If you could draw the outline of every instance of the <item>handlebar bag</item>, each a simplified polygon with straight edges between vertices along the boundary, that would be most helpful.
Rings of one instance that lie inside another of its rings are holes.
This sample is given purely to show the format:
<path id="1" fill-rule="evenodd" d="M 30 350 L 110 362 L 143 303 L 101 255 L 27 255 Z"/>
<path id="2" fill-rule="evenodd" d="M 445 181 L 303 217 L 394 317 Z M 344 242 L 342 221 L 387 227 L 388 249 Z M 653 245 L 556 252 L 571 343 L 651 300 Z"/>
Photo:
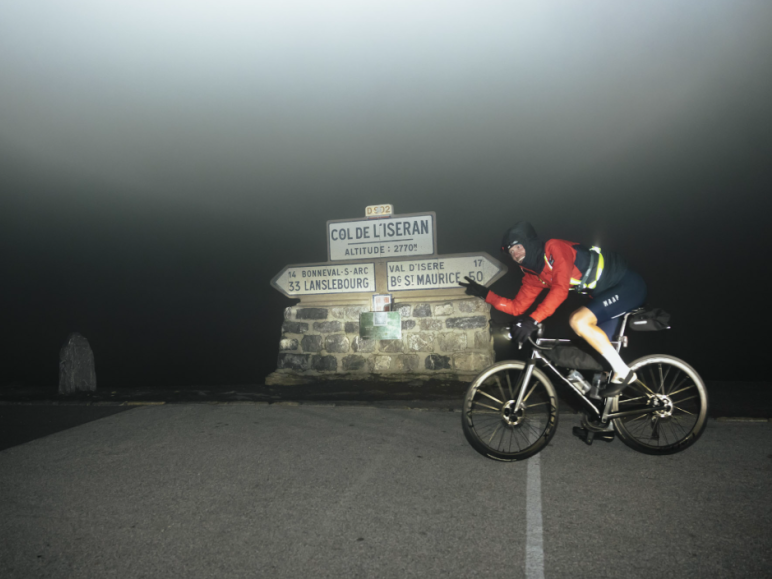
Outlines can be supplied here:
<path id="1" fill-rule="evenodd" d="M 630 317 L 629 325 L 630 329 L 637 331 L 657 331 L 669 329 L 670 314 L 658 307 L 653 309 L 649 309 L 634 315 Z"/>

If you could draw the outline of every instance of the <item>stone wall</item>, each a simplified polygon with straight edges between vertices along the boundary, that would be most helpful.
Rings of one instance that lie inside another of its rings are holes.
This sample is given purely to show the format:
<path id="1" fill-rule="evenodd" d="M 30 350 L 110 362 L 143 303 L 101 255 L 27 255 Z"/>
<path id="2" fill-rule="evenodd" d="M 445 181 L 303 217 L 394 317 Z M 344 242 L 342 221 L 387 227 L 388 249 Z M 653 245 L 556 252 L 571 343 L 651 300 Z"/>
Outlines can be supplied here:
<path id="1" fill-rule="evenodd" d="M 277 371 L 268 377 L 267 383 L 291 383 L 290 376 L 327 377 L 363 377 L 373 374 L 396 379 L 427 376 L 446 377 L 474 375 L 494 362 L 493 341 L 490 332 L 490 306 L 477 297 L 430 303 L 395 303 L 391 309 L 401 314 L 402 338 L 398 340 L 368 340 L 359 336 L 359 314 L 371 310 L 363 306 L 304 307 L 300 305 L 286 309 L 280 342 Z"/>

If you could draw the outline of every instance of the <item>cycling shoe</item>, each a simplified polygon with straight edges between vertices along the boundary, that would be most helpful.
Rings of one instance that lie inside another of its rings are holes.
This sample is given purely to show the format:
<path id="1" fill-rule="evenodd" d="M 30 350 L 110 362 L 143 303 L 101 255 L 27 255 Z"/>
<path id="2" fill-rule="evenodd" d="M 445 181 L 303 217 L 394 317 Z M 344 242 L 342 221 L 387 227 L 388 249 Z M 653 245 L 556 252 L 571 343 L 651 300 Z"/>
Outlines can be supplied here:
<path id="1" fill-rule="evenodd" d="M 624 379 L 621 379 L 618 374 L 614 374 L 611 384 L 599 392 L 600 395 L 604 397 L 612 397 L 619 394 L 628 386 L 637 381 L 637 375 L 631 370 Z"/>

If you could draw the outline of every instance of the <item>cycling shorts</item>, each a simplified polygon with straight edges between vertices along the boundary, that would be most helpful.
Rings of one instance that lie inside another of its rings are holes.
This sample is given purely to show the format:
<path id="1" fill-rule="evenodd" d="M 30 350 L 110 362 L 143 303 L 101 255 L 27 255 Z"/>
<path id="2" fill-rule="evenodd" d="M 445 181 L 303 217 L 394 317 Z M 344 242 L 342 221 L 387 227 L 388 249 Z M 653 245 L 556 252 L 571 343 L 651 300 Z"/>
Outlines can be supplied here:
<path id="1" fill-rule="evenodd" d="M 597 317 L 597 325 L 613 340 L 622 315 L 644 304 L 647 294 L 647 287 L 642 277 L 634 271 L 628 269 L 620 281 L 615 285 L 593 296 L 585 306 Z"/>

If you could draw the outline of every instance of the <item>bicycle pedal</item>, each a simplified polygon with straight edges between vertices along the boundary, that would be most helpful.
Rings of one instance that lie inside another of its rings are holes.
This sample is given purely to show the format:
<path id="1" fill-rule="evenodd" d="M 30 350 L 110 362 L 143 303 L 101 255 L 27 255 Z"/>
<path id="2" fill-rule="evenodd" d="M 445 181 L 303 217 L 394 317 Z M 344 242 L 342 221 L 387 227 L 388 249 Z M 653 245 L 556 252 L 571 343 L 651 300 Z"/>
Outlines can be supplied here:
<path id="1" fill-rule="evenodd" d="M 595 435 L 596 434 L 583 428 L 576 426 L 572 429 L 573 435 L 579 438 L 584 441 L 588 445 L 592 445 L 593 440 Z"/>

